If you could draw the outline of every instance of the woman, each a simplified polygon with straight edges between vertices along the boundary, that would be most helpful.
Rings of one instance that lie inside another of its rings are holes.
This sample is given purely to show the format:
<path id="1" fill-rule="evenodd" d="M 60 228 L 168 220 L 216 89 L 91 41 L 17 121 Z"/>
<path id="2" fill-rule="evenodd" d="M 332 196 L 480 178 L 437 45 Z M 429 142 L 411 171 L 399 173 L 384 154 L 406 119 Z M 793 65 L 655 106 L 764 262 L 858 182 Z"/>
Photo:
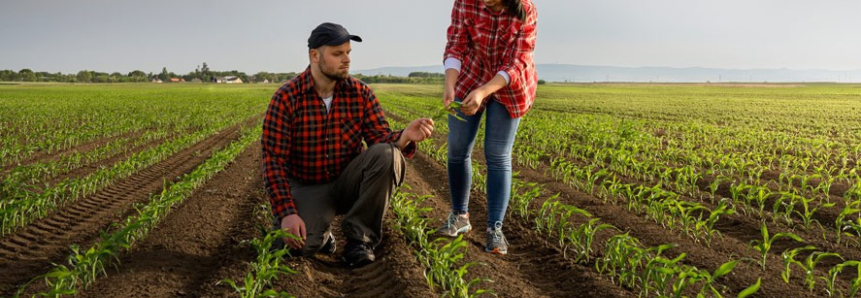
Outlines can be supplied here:
<path id="1" fill-rule="evenodd" d="M 456 0 L 452 13 L 452 22 L 448 30 L 444 62 L 446 70 L 443 102 L 446 107 L 456 100 L 463 103 L 459 112 L 466 122 L 449 115 L 448 156 L 448 170 L 451 193 L 452 212 L 438 233 L 453 237 L 471 230 L 468 212 L 468 202 L 472 176 L 470 154 L 473 148 L 482 114 L 486 114 L 484 151 L 487 162 L 487 226 L 485 251 L 505 255 L 509 246 L 501 230 L 510 195 L 511 183 L 511 152 L 520 118 L 530 109 L 534 100 L 537 83 L 537 77 L 533 60 L 533 51 L 535 46 L 537 13 L 531 0 Z"/>

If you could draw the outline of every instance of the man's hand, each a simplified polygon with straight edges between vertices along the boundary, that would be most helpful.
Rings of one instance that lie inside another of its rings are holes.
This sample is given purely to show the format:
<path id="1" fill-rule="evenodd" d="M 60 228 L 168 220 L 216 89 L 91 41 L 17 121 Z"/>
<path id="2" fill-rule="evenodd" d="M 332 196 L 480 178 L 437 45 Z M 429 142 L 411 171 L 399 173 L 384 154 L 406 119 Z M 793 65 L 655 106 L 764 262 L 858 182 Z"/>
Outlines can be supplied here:
<path id="1" fill-rule="evenodd" d="M 288 233 L 294 234 L 301 239 L 288 238 L 284 238 L 285 243 L 291 247 L 295 249 L 301 249 L 304 245 L 305 241 L 307 238 L 306 228 L 304 222 L 298 214 L 293 214 L 282 218 L 281 223 L 281 229 Z"/>
<path id="2" fill-rule="evenodd" d="M 408 126 L 403 132 L 401 136 L 397 141 L 397 145 L 400 149 L 404 149 L 409 142 L 420 142 L 428 138 L 432 135 L 434 128 L 434 123 L 432 119 L 428 118 L 420 118 L 411 122 Z"/>

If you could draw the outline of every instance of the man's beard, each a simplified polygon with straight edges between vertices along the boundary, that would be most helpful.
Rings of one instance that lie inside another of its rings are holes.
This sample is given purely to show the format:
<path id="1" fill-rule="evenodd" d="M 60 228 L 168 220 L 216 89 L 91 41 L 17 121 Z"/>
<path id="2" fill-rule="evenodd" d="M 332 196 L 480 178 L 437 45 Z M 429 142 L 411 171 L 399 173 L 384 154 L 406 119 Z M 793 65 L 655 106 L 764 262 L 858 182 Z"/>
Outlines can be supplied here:
<path id="1" fill-rule="evenodd" d="M 328 71 L 328 65 L 321 59 L 319 64 L 318 65 L 319 71 L 328 78 L 333 81 L 346 78 L 349 77 L 349 72 L 339 73 L 337 71 Z"/>

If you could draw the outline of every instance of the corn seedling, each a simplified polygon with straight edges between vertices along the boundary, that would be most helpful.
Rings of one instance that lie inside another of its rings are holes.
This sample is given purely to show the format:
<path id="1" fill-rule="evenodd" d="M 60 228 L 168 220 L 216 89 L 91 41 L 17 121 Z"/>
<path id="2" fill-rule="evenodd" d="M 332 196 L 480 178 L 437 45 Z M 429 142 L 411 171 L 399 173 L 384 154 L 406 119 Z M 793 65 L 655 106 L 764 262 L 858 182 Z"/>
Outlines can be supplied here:
<path id="1" fill-rule="evenodd" d="M 272 231 L 265 232 L 262 239 L 256 238 L 249 241 L 250 245 L 254 248 L 257 253 L 257 259 L 250 263 L 251 268 L 240 285 L 235 281 L 231 279 L 223 279 L 217 284 L 226 284 L 229 286 L 243 298 L 274 297 L 296 297 L 286 292 L 267 289 L 278 276 L 284 274 L 294 274 L 297 272 L 286 265 L 282 264 L 283 259 L 289 256 L 289 248 L 285 247 L 275 249 L 272 244 L 279 239 L 286 238 L 299 239 L 295 235 L 287 233 L 280 229 Z"/>
<path id="2" fill-rule="evenodd" d="M 762 258 L 760 262 L 762 270 L 765 270 L 768 253 L 772 247 L 775 241 L 782 238 L 786 238 L 794 240 L 798 242 L 805 242 L 800 237 L 792 233 L 778 233 L 772 236 L 770 236 L 765 222 L 762 222 L 761 228 L 761 232 L 762 240 L 755 240 L 751 241 L 750 246 L 760 253 Z"/>

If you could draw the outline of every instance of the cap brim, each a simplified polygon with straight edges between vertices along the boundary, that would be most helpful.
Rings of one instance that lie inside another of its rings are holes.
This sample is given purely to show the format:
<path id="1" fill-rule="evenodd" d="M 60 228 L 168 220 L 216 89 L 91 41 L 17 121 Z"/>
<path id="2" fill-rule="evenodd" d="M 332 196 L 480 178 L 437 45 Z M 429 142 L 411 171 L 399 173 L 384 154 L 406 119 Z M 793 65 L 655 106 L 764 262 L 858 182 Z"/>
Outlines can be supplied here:
<path id="1" fill-rule="evenodd" d="M 351 41 L 362 42 L 362 38 L 358 36 L 354 35 L 349 35 L 342 38 L 335 39 L 325 44 L 325 45 L 332 46 L 337 46 L 343 44 L 348 41 L 353 40 Z"/>

